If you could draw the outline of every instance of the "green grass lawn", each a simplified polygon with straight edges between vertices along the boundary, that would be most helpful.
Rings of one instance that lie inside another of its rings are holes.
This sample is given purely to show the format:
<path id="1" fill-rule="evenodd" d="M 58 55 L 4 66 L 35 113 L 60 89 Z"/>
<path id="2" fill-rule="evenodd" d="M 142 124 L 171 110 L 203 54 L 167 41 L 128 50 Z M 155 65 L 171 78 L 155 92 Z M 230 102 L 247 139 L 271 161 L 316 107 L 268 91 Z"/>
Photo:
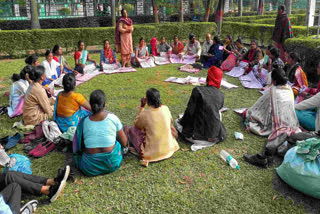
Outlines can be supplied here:
<path id="1" fill-rule="evenodd" d="M 108 175 L 93 177 L 77 176 L 78 181 L 74 184 L 68 183 L 63 193 L 56 202 L 40 206 L 37 213 L 133 213 L 275 213 L 305 213 L 304 207 L 283 196 L 272 188 L 272 182 L 275 172 L 274 167 L 264 170 L 259 169 L 244 162 L 242 157 L 244 153 L 259 153 L 266 139 L 245 132 L 241 129 L 239 117 L 231 110 L 235 108 L 248 107 L 254 104 L 260 95 L 257 90 L 250 90 L 239 87 L 238 89 L 222 90 L 225 95 L 225 107 L 232 109 L 222 114 L 223 122 L 227 129 L 227 140 L 213 147 L 194 152 L 189 151 L 190 145 L 179 140 L 180 149 L 170 159 L 156 163 L 152 163 L 146 168 L 142 167 L 138 159 L 132 155 L 126 156 L 119 170 Z M 76 91 L 88 98 L 91 92 L 96 89 L 102 89 L 106 94 L 106 109 L 115 113 L 124 124 L 132 125 L 136 115 L 141 98 L 150 87 L 157 88 L 160 92 L 163 104 L 168 106 L 174 119 L 185 110 L 191 91 L 194 86 L 173 84 L 164 82 L 169 76 L 185 77 L 191 74 L 178 71 L 176 65 L 167 65 L 149 69 L 139 69 L 134 73 L 128 73 L 108 75 L 101 75 L 77 87 Z M 32 160 L 33 174 L 49 177 L 55 176 L 57 169 L 64 165 L 65 154 L 53 152 L 42 158 Z M 4 79 L 1 84 L 8 87 L 0 89 L 0 105 L 8 105 L 8 98 L 4 96 L 4 92 L 9 90 L 11 82 L 9 78 L 12 74 L 20 72 L 24 65 L 24 60 L 0 61 L 0 74 Z M 0 117 L 0 137 L 13 134 L 17 131 L 11 128 L 14 122 L 22 119 L 22 117 L 11 119 L 6 115 Z M 239 163 L 240 171 L 233 169 L 221 160 L 218 153 L 223 149 L 227 150 Z M 244 133 L 244 141 L 235 140 L 234 135 L 235 130 Z M 21 144 L 9 151 L 9 153 L 23 153 Z M 226 76 L 227 81 L 240 86 L 240 82 L 236 79 Z M 206 76 L 207 69 L 193 76 Z M 67 57 L 69 63 L 73 61 L 71 57 Z M 92 55 L 98 61 L 99 55 Z"/>

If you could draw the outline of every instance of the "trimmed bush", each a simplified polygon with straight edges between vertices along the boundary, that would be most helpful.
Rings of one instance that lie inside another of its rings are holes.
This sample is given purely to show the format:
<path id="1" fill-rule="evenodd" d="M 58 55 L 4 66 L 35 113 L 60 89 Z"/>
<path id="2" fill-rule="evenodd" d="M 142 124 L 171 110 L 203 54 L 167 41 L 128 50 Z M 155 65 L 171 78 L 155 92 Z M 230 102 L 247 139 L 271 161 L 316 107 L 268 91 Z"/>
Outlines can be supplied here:
<path id="1" fill-rule="evenodd" d="M 67 48 L 76 47 L 76 45 L 79 40 L 83 40 L 86 45 L 102 45 L 102 40 L 109 39 L 110 43 L 114 45 L 115 39 L 115 27 L 108 27 L 106 28 L 81 28 L 59 29 L 24 30 L 10 31 L 0 31 L 0 40 L 4 42 L 0 47 L 0 52 L 11 56 L 16 51 L 21 51 L 45 49 L 52 48 L 55 44 L 59 44 L 63 47 Z M 198 38 L 205 38 L 206 33 L 211 33 L 214 35 L 216 32 L 216 23 L 202 22 L 201 23 L 194 22 L 190 23 L 168 23 L 144 25 L 134 25 L 133 39 L 134 45 L 139 42 L 140 37 L 144 37 L 147 42 L 154 36 L 158 38 L 162 36 L 166 37 L 170 41 L 176 33 L 181 39 L 188 39 L 189 33 L 193 31 Z"/>

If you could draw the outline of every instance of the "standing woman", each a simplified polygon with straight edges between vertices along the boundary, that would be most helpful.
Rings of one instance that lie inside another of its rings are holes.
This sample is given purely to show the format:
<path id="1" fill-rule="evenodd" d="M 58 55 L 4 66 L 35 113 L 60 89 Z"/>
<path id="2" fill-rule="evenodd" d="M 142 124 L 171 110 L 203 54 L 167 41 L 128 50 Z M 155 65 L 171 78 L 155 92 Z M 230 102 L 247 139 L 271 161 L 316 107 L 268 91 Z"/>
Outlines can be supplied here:
<path id="1" fill-rule="evenodd" d="M 46 79 L 42 83 L 43 86 L 48 85 L 54 80 L 58 78 L 59 77 L 61 73 L 60 69 L 60 64 L 54 60 L 53 59 L 53 53 L 50 49 L 46 51 L 45 56 L 46 59 L 41 63 L 44 66 L 45 70 Z M 65 72 L 63 71 L 61 72 L 63 73 Z M 59 73 L 58 71 L 59 69 Z"/>
<path id="2" fill-rule="evenodd" d="M 87 64 L 87 61 L 92 62 L 95 64 L 96 67 L 97 63 L 96 61 L 91 59 L 89 55 L 87 50 L 85 50 L 85 45 L 83 41 L 81 39 L 78 43 L 78 49 L 75 53 L 74 57 L 75 61 L 75 66 L 76 64 L 75 70 L 80 73 L 83 73 L 83 70 Z"/>
<path id="3" fill-rule="evenodd" d="M 116 26 L 115 32 L 116 36 L 115 38 L 116 42 L 116 52 L 121 53 L 122 62 L 122 66 L 125 67 L 125 66 L 130 67 L 131 65 L 130 61 L 131 59 L 131 55 L 133 52 L 132 36 L 133 28 L 133 24 L 132 20 L 128 17 L 127 11 L 123 8 L 121 11 L 122 16 L 118 22 Z"/>
<path id="4" fill-rule="evenodd" d="M 65 59 L 62 54 L 63 52 L 62 47 L 59 45 L 55 45 L 53 48 L 52 53 L 53 51 L 53 58 L 56 62 L 60 64 L 60 67 L 57 69 L 60 69 L 60 72 L 63 71 L 67 73 L 71 73 L 78 74 L 78 72 L 71 68 Z"/>

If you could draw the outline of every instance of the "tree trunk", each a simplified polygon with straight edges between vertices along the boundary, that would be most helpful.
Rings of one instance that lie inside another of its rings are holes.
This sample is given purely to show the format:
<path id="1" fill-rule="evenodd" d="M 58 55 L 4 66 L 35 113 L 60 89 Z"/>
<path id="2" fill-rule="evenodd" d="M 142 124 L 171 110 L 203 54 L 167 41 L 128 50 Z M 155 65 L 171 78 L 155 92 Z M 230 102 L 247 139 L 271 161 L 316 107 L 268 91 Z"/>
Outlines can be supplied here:
<path id="1" fill-rule="evenodd" d="M 156 3 L 156 0 L 151 0 L 153 8 L 153 11 L 155 19 L 155 23 L 159 23 L 158 11 Z"/>
<path id="2" fill-rule="evenodd" d="M 183 0 L 180 0 L 180 22 L 183 23 L 184 21 L 184 17 L 183 4 Z"/>
<path id="3" fill-rule="evenodd" d="M 215 12 L 215 21 L 217 25 L 217 34 L 219 35 L 221 34 L 222 26 L 223 14 L 224 16 L 224 10 L 225 0 L 219 0 L 217 8 Z"/>
<path id="4" fill-rule="evenodd" d="M 38 17 L 38 11 L 37 4 L 36 0 L 30 0 L 31 6 L 31 29 L 40 29 L 40 25 Z"/>
<path id="5" fill-rule="evenodd" d="M 259 0 L 258 15 L 263 15 L 264 13 L 264 0 Z"/>
<path id="6" fill-rule="evenodd" d="M 112 22 L 112 26 L 116 26 L 116 16 L 115 9 L 116 5 L 115 4 L 115 0 L 111 0 L 111 10 Z"/>
<path id="7" fill-rule="evenodd" d="M 291 14 L 292 0 L 285 0 L 285 4 L 286 10 L 287 15 L 290 15 Z"/>
<path id="8" fill-rule="evenodd" d="M 258 11 L 259 5 L 259 0 L 256 0 L 255 3 L 254 7 L 254 11 Z"/>
<path id="9" fill-rule="evenodd" d="M 242 16 L 243 4 L 243 0 L 238 0 L 238 16 L 242 17 L 240 16 Z"/>
<path id="10" fill-rule="evenodd" d="M 233 0 L 230 0 L 229 5 L 229 9 L 233 11 Z"/>
<path id="11" fill-rule="evenodd" d="M 210 8 L 211 0 L 207 0 L 206 9 L 206 16 L 205 21 L 208 22 L 209 22 L 210 10 Z"/>

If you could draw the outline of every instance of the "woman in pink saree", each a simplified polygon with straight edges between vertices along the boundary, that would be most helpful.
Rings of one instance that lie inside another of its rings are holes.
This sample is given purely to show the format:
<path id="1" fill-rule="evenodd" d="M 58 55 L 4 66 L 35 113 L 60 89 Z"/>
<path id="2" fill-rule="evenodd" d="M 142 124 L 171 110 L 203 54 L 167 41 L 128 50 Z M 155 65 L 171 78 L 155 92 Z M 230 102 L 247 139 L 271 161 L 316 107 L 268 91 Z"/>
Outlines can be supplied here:
<path id="1" fill-rule="evenodd" d="M 125 67 L 129 67 L 131 66 L 130 62 L 131 58 L 131 55 L 133 52 L 132 36 L 133 28 L 133 23 L 131 19 L 129 18 L 126 10 L 122 9 L 121 14 L 123 15 L 117 23 L 115 31 L 116 35 L 115 39 L 116 43 L 116 51 L 117 53 L 121 53 L 122 62 L 122 66 Z"/>

